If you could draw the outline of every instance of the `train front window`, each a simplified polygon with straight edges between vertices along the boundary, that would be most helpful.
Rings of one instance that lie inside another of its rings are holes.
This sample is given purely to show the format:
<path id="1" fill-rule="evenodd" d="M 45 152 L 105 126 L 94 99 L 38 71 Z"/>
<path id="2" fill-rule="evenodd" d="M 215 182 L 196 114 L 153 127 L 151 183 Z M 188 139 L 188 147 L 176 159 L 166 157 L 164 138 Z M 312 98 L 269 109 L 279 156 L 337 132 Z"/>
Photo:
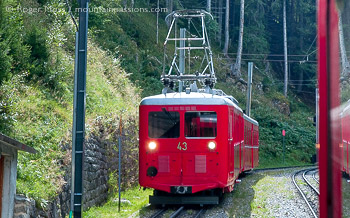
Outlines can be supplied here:
<path id="1" fill-rule="evenodd" d="M 148 120 L 148 134 L 150 138 L 178 138 L 180 133 L 180 117 L 179 112 L 171 112 L 164 110 L 163 111 L 151 112 L 149 113 Z"/>
<path id="2" fill-rule="evenodd" d="M 216 137 L 217 135 L 217 116 L 216 112 L 186 112 L 185 115 L 185 137 Z"/>

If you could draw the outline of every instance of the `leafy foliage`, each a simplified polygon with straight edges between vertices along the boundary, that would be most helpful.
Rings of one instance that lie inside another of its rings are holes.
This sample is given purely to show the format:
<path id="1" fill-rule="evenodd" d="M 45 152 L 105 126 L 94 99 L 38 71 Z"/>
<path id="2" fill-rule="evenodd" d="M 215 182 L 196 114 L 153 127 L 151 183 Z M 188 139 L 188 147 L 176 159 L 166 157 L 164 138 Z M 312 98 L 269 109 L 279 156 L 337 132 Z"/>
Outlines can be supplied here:
<path id="1" fill-rule="evenodd" d="M 34 197 L 43 208 L 48 200 L 56 195 L 63 183 L 64 166 L 69 162 L 69 154 L 59 146 L 63 143 L 69 143 L 69 132 L 71 128 L 74 51 L 74 29 L 64 3 L 59 0 L 24 1 L 23 0 L 0 1 L 0 131 L 21 141 L 38 150 L 36 155 L 20 154 L 18 169 L 18 192 Z M 162 70 L 163 48 L 162 44 L 167 32 L 167 26 L 164 21 L 165 13 L 160 13 L 159 43 L 156 45 L 156 18 L 154 13 L 90 13 L 89 26 L 89 37 L 93 43 L 88 44 L 87 115 L 88 133 L 96 133 L 101 125 L 105 131 L 117 137 L 115 120 L 123 112 L 128 123 L 129 150 L 124 154 L 127 158 L 125 165 L 137 165 L 137 108 L 140 96 L 146 96 L 160 93 L 162 85 L 159 80 Z M 310 108 L 303 103 L 301 98 L 309 105 L 313 104 L 302 91 L 312 91 L 315 83 L 299 84 L 292 84 L 291 88 L 296 92 L 285 99 L 280 92 L 282 73 L 282 66 L 274 54 L 282 54 L 282 30 L 281 1 L 246 0 L 246 21 L 243 53 L 257 54 L 244 60 L 253 59 L 259 70 L 254 73 L 254 84 L 262 84 L 262 91 L 254 85 L 252 106 L 253 116 L 260 122 L 260 137 L 261 141 L 260 160 L 262 165 L 277 164 L 281 161 L 282 147 L 281 130 L 286 129 L 286 161 L 291 164 L 309 162 L 314 150 L 314 128 L 309 118 L 313 116 Z M 290 54 L 306 54 L 314 51 L 315 15 L 315 4 L 312 0 L 304 1 L 289 1 L 288 9 Z M 237 98 L 243 109 L 246 97 L 244 85 L 237 83 L 228 77 L 230 61 L 214 58 L 218 81 L 217 87 Z M 230 52 L 235 52 L 238 37 L 239 15 L 239 0 L 231 1 L 231 34 Z M 290 65 L 293 79 L 313 80 L 315 76 L 315 65 L 294 63 Z M 20 4 L 27 7 L 47 6 L 60 10 L 29 14 L 5 10 L 6 6 L 16 6 Z M 215 56 L 222 50 L 215 36 L 220 28 L 217 20 L 211 21 L 206 20 Z M 203 1 L 175 1 L 174 8 L 204 8 Z M 120 8 L 123 1 L 106 1 L 91 1 L 90 7 Z M 289 116 L 279 112 L 272 103 L 273 98 L 287 104 L 291 112 Z M 128 188 L 137 182 L 137 168 L 123 169 L 129 177 Z M 156 8 L 156 1 L 135 1 L 135 7 Z M 73 1 L 73 12 L 78 3 Z M 160 1 L 161 7 L 165 7 L 165 1 Z M 116 175 L 111 174 L 112 185 Z M 265 59 L 276 60 L 269 64 Z M 116 205 L 111 200 L 110 205 Z"/>
<path id="2" fill-rule="evenodd" d="M 36 149 L 38 153 L 34 155 L 20 152 L 18 159 L 17 191 L 35 199 L 39 207 L 45 208 L 49 201 L 56 196 L 65 182 L 63 178 L 70 160 L 70 152 L 62 149 L 62 145 L 69 144 L 72 121 L 73 84 L 74 62 L 74 30 L 65 7 L 59 0 L 50 1 L 11 1 L 6 3 L 0 2 L 1 16 L 9 19 L 0 19 L 0 80 L 0 132 L 16 139 Z M 108 53 L 100 49 L 94 43 L 89 43 L 88 52 L 87 95 L 87 105 L 86 110 L 88 133 L 94 131 L 97 127 L 90 124 L 99 116 L 114 116 L 124 110 L 125 118 L 135 120 L 136 114 L 135 107 L 139 100 L 138 91 L 131 83 L 125 71 L 121 69 L 119 59 L 110 57 Z M 9 12 L 3 10 L 8 4 L 14 7 L 19 4 L 23 7 L 50 7 L 58 10 L 35 13 L 21 13 L 17 10 Z M 131 129 L 136 129 L 134 124 Z"/>

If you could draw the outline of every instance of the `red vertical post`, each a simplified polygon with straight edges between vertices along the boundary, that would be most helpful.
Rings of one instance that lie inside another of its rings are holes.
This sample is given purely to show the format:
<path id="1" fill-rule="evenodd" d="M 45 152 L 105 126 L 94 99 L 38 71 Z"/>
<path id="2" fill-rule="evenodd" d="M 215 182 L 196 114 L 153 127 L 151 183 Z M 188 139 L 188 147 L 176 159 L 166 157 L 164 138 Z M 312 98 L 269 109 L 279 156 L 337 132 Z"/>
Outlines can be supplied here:
<path id="1" fill-rule="evenodd" d="M 319 102 L 320 112 L 319 134 L 320 140 L 319 166 L 320 182 L 320 218 L 336 218 L 341 217 L 342 213 L 341 195 L 340 152 L 339 146 L 341 139 L 339 109 L 340 104 L 339 93 L 339 65 L 338 20 L 337 12 L 335 4 L 335 0 L 318 0 L 318 76 L 320 100 Z"/>

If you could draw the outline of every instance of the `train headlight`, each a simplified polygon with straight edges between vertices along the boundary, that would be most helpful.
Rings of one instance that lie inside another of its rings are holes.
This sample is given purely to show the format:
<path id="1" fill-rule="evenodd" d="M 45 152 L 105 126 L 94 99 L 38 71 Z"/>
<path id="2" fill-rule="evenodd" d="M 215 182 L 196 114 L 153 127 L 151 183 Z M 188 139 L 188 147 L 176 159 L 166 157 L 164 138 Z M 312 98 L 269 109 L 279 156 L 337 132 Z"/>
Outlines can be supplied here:
<path id="1" fill-rule="evenodd" d="M 209 142 L 208 144 L 208 148 L 211 150 L 215 149 L 216 147 L 216 143 L 214 142 Z"/>
<path id="2" fill-rule="evenodd" d="M 154 150 L 157 146 L 155 142 L 151 142 L 148 144 L 148 148 L 151 150 Z"/>

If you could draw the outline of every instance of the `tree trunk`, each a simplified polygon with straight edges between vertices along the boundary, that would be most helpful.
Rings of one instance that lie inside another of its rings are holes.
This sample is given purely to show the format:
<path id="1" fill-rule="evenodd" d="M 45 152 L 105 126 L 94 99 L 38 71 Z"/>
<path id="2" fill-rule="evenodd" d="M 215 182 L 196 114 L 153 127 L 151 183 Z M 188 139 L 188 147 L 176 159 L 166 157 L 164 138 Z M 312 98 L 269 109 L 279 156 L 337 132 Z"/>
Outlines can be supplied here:
<path id="1" fill-rule="evenodd" d="M 238 43 L 237 56 L 236 61 L 233 68 L 233 75 L 237 77 L 241 77 L 241 60 L 243 45 L 243 41 L 244 23 L 244 0 L 241 0 L 240 7 L 240 26 Z"/>
<path id="2" fill-rule="evenodd" d="M 229 14 L 230 6 L 229 8 L 230 0 L 226 0 L 226 5 L 225 22 L 225 42 L 223 52 L 225 56 L 227 56 L 229 44 Z"/>
<path id="3" fill-rule="evenodd" d="M 284 0 L 283 3 L 283 28 L 284 46 L 284 96 L 287 97 L 288 77 L 288 62 L 287 39 L 287 35 L 286 18 L 286 0 Z"/>
<path id="4" fill-rule="evenodd" d="M 212 14 L 215 20 L 215 17 L 217 22 L 218 22 L 218 16 L 219 18 L 218 13 L 218 1 L 216 0 L 214 2 L 214 9 L 212 13 L 214 14 Z M 218 32 L 216 30 L 215 32 L 214 36 L 215 34 L 215 38 L 217 41 L 218 37 L 218 34 L 217 36 Z"/>
<path id="5" fill-rule="evenodd" d="M 211 13 L 211 0 L 207 0 L 207 8 L 206 6 L 207 12 Z"/>
<path id="6" fill-rule="evenodd" d="M 303 87 L 303 80 L 304 74 L 302 68 L 299 73 L 299 77 L 298 81 L 299 79 L 298 83 L 299 81 L 298 86 L 298 92 L 300 93 L 302 91 Z"/>
<path id="7" fill-rule="evenodd" d="M 302 68 L 299 72 L 299 77 L 298 92 L 301 92 L 303 89 L 303 83 L 304 73 Z M 295 25 L 297 26 L 301 29 L 303 29 L 304 25 L 304 14 L 300 12 L 299 13 L 299 22 Z M 303 51 L 304 49 L 304 36 L 303 34 L 299 34 L 299 45 L 300 51 Z M 298 0 L 297 8 L 300 8 L 300 4 Z M 296 22 L 295 20 L 294 22 Z"/>
<path id="8" fill-rule="evenodd" d="M 222 9 L 223 5 L 223 0 L 217 0 L 219 1 L 218 12 L 219 21 L 218 36 L 218 40 L 221 48 L 222 35 L 222 31 L 223 17 Z"/>
<path id="9" fill-rule="evenodd" d="M 230 16 L 230 29 L 232 29 L 232 31 L 235 27 L 235 1 L 232 1 L 230 9 L 231 9 Z M 234 34 L 232 34 L 231 37 L 231 41 L 234 42 Z"/>
<path id="10" fill-rule="evenodd" d="M 173 10 L 173 0 L 165 0 L 166 4 L 166 6 L 168 14 L 170 14 Z"/>
<path id="11" fill-rule="evenodd" d="M 169 11 L 170 14 L 174 9 L 173 8 L 173 0 L 169 0 L 170 2 L 170 6 L 169 4 L 170 8 L 169 6 L 170 13 Z"/>
<path id="12" fill-rule="evenodd" d="M 347 57 L 345 45 L 344 40 L 344 34 L 343 30 L 342 17 L 340 13 L 339 15 L 339 19 L 338 23 L 339 31 L 339 42 L 340 46 L 341 60 L 341 65 L 342 69 L 341 74 L 342 77 L 345 77 L 349 75 L 350 68 L 349 61 Z"/>

